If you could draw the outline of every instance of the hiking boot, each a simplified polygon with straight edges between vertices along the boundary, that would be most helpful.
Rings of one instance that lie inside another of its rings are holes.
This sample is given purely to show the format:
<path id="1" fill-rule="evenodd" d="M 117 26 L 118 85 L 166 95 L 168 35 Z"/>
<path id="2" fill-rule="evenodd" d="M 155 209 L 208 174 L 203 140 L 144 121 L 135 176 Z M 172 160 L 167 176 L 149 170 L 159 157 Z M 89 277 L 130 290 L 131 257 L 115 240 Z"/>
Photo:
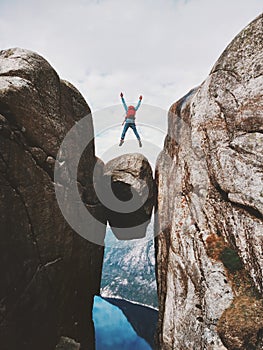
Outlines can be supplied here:
<path id="1" fill-rule="evenodd" d="M 120 140 L 119 146 L 123 146 L 122 145 L 124 142 L 124 140 Z"/>
<path id="2" fill-rule="evenodd" d="M 138 140 L 139 144 L 139 147 L 142 147 L 142 143 L 141 140 Z"/>

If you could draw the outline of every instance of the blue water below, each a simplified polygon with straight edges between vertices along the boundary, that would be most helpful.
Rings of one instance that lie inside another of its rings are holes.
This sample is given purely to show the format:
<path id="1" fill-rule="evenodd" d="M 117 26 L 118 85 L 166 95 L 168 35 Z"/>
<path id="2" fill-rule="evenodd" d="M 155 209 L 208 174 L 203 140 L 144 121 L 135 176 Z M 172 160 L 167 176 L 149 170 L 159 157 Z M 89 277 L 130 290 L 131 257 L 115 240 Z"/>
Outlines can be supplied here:
<path id="1" fill-rule="evenodd" d="M 152 350 L 149 344 L 143 339 L 139 337 L 121 310 L 117 307 L 111 304 L 99 297 L 95 295 L 93 310 L 93 319 L 95 327 L 96 345 L 96 350 Z"/>

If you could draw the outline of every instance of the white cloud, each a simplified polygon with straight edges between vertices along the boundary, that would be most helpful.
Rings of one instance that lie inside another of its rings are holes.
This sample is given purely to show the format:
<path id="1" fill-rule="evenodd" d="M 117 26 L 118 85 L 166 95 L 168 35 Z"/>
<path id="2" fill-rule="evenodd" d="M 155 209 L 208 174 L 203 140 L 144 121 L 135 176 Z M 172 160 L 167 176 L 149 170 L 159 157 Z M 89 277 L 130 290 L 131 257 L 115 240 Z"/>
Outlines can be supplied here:
<path id="1" fill-rule="evenodd" d="M 93 111 L 119 103 L 119 92 L 123 90 L 130 101 L 137 100 L 139 94 L 143 94 L 145 103 L 168 109 L 172 103 L 204 80 L 217 59 L 227 45 L 241 29 L 262 12 L 262 0 L 118 0 L 78 0 L 74 1 L 50 0 L 0 0 L 0 48 L 6 48 L 18 46 L 36 51 L 43 56 L 54 66 L 61 78 L 68 80 L 74 84 L 83 94 Z"/>
<path id="2" fill-rule="evenodd" d="M 179 0 L 132 0 L 114 0 L 94 1 L 90 0 L 66 1 L 46 0 L 48 1 L 19 0 L 15 1 L 0 1 L 0 20 L 1 29 L 0 44 L 2 48 L 17 46 L 35 50 L 46 57 L 62 77 L 68 79 L 76 85 L 95 109 L 117 103 L 119 90 L 125 90 L 134 100 L 139 93 L 143 93 L 148 103 L 168 108 L 172 102 L 204 79 L 220 54 L 233 37 L 247 24 L 262 11 L 262 0 L 191 0 L 187 1 Z"/>

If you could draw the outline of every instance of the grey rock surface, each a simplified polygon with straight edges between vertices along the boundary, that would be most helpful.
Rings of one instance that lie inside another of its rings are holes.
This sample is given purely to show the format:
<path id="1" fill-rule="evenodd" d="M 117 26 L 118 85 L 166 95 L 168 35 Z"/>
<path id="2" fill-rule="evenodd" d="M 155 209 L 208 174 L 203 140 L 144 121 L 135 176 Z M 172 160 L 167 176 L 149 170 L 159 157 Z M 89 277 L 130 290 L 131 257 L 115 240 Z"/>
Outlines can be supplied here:
<path id="1" fill-rule="evenodd" d="M 209 76 L 202 84 L 173 105 L 170 110 L 168 132 L 163 150 L 158 159 L 156 175 L 158 187 L 158 220 L 156 220 L 157 277 L 159 301 L 158 349 L 167 350 L 185 350 L 262 349 L 263 317 L 262 309 L 263 279 L 263 218 L 262 157 L 263 137 L 263 64 L 263 19 L 261 15 L 245 28 L 228 46 L 216 63 Z"/>
<path id="2" fill-rule="evenodd" d="M 89 115 L 88 137 L 93 138 L 93 125 L 89 107 L 78 91 L 69 83 L 59 79 L 58 75 L 45 59 L 33 52 L 20 49 L 8 49 L 0 52 L 0 234 L 0 266 L 1 274 L 0 297 L 0 335 L 1 349 L 7 350 L 26 349 L 54 349 L 60 335 L 65 334 L 85 344 L 83 349 L 93 349 L 94 335 L 92 319 L 93 294 L 99 293 L 101 268 L 103 256 L 103 247 L 93 244 L 79 236 L 67 223 L 60 211 L 55 195 L 53 177 L 55 159 L 62 140 L 73 125 L 84 116 Z M 93 176 L 93 169 L 96 159 L 94 152 L 94 144 L 92 140 L 83 154 L 78 169 L 78 178 L 81 195 L 87 206 L 91 206 L 94 212 L 105 221 L 102 207 L 92 188 Z M 78 147 L 77 143 L 69 149 L 68 159 L 74 159 Z M 70 160 L 63 168 L 66 178 L 70 176 Z"/>
<path id="3" fill-rule="evenodd" d="M 107 209 L 107 218 L 113 232 L 118 239 L 127 239 L 144 238 L 147 227 L 150 221 L 155 198 L 155 189 L 151 167 L 147 159 L 142 154 L 136 153 L 131 154 L 125 154 L 111 160 L 105 165 L 104 174 L 104 184 L 102 196 L 107 201 L 103 201 Z"/>
<path id="4" fill-rule="evenodd" d="M 80 348 L 80 344 L 75 342 L 74 340 L 67 337 L 61 337 L 59 342 L 56 347 L 55 350 L 79 350 Z"/>

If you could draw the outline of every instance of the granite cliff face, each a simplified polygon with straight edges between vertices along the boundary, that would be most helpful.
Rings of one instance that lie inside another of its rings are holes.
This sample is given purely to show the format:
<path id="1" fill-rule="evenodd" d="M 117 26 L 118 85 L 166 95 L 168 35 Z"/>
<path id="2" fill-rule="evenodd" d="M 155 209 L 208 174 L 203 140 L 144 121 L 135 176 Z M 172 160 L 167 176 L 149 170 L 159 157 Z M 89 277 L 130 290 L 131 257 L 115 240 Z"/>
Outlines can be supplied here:
<path id="1" fill-rule="evenodd" d="M 156 222 L 157 278 L 160 310 L 158 332 L 158 349 L 194 350 L 253 349 L 258 350 L 263 348 L 263 305 L 262 301 L 263 287 L 262 281 L 263 259 L 263 190 L 262 186 L 263 116 L 263 64 L 263 19 L 262 14 L 243 30 L 229 45 L 214 66 L 209 76 L 200 87 L 194 89 L 170 108 L 168 132 L 163 151 L 158 159 L 156 173 L 158 192 L 158 218 Z"/>
<path id="2" fill-rule="evenodd" d="M 34 52 L 18 49 L 0 51 L 0 221 L 1 233 L 0 256 L 1 281 L 0 294 L 0 337 L 1 349 L 7 350 L 26 349 L 54 349 L 60 335 L 69 336 L 82 343 L 82 349 L 92 349 L 94 338 L 91 313 L 94 294 L 99 293 L 101 268 L 103 256 L 103 248 L 87 241 L 74 232 L 63 217 L 57 204 L 54 189 L 53 176 L 55 159 L 60 145 L 67 132 L 76 122 L 90 113 L 90 109 L 78 91 L 69 83 L 60 79 L 48 62 Z M 93 212 L 103 220 L 103 211 L 92 188 L 92 173 L 95 162 L 94 145 L 91 141 L 82 156 L 78 170 L 79 190 L 87 206 L 93 207 Z M 92 118 L 90 116 L 88 137 L 92 138 L 93 134 Z M 72 145 L 70 156 L 74 158 L 77 145 Z"/>

